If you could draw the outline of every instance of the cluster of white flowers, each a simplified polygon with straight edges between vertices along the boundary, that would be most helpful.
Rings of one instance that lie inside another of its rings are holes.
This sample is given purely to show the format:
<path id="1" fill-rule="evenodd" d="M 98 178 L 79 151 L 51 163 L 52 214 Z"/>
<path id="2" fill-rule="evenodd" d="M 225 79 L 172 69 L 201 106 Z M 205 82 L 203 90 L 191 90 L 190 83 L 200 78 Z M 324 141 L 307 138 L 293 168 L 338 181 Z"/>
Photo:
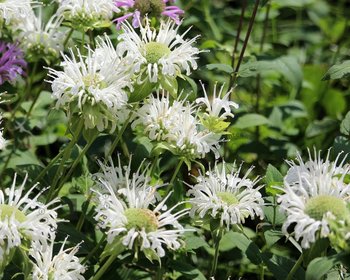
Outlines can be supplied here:
<path id="1" fill-rule="evenodd" d="M 59 28 L 62 22 L 63 18 L 59 17 L 55 14 L 50 18 L 46 24 L 44 22 L 42 16 L 42 8 L 39 8 L 36 15 L 34 11 L 33 11 L 26 17 L 16 25 L 14 25 L 14 29 L 18 31 L 17 39 L 21 42 L 21 47 L 25 50 L 29 57 L 29 60 L 36 60 L 40 57 L 45 59 L 48 61 L 52 58 L 57 58 L 63 50 L 63 44 L 65 36 L 65 32 L 60 31 Z"/>
<path id="2" fill-rule="evenodd" d="M 66 20 L 72 23 L 72 26 L 87 28 L 92 28 L 101 21 L 105 21 L 110 22 L 113 16 L 113 12 L 118 12 L 119 10 L 116 6 L 113 0 L 58 0 L 59 6 L 57 13 L 58 15 L 62 15 Z"/>
<path id="3" fill-rule="evenodd" d="M 11 187 L 0 191 L 0 236 L 2 237 L 0 241 L 0 258 L 2 259 L 8 255 L 13 248 L 20 246 L 23 242 L 25 240 L 30 242 L 35 241 L 45 247 L 47 246 L 47 240 L 55 235 L 55 231 L 57 227 L 57 207 L 49 210 L 49 207 L 57 203 L 57 198 L 45 205 L 37 200 L 42 193 L 41 192 L 33 198 L 28 198 L 36 186 L 32 187 L 26 194 L 23 194 L 24 187 L 27 179 L 27 175 L 20 187 L 16 187 L 16 174 Z"/>
<path id="4" fill-rule="evenodd" d="M 119 161 L 119 166 L 115 167 L 102 166 L 104 173 L 98 180 L 102 189 L 101 191 L 95 190 L 97 197 L 97 204 L 95 209 L 97 213 L 95 217 L 101 228 L 106 230 L 107 240 L 110 243 L 120 240 L 121 244 L 130 249 L 139 249 L 149 255 L 147 252 L 151 252 L 151 254 L 162 258 L 165 254 L 164 245 L 173 250 L 177 249 L 181 246 L 180 237 L 185 231 L 177 220 L 182 216 L 187 214 L 188 210 L 186 209 L 173 213 L 172 212 L 178 205 L 168 209 L 165 204 L 171 193 L 169 193 L 162 201 L 157 193 L 157 186 L 151 186 L 145 172 L 137 172 L 130 175 L 130 165 L 127 167 L 122 167 Z"/>
<path id="5" fill-rule="evenodd" d="M 240 177 L 240 167 L 236 172 L 232 171 L 227 173 L 223 162 L 220 169 L 217 162 L 213 170 L 207 171 L 205 175 L 200 174 L 197 178 L 198 183 L 190 187 L 188 194 L 190 197 L 189 201 L 192 205 L 190 215 L 193 217 L 197 212 L 202 219 L 207 215 L 220 220 L 220 225 L 228 228 L 232 225 L 244 223 L 246 218 L 250 216 L 252 218 L 258 216 L 262 219 L 264 216 L 262 208 L 264 204 L 263 198 L 259 191 L 263 186 L 254 187 L 258 181 L 258 178 L 253 181 L 247 178 L 252 169 L 251 167 L 244 176 Z"/>
<path id="6" fill-rule="evenodd" d="M 125 63 L 116 56 L 111 57 L 104 63 L 103 58 L 103 54 L 110 54 L 105 52 L 106 48 L 110 46 L 110 41 L 105 42 L 101 39 L 99 46 L 94 52 L 88 47 L 88 56 L 83 56 L 77 48 L 77 55 L 76 56 L 71 48 L 70 53 L 70 57 L 67 55 L 63 55 L 64 62 L 62 63 L 63 71 L 58 71 L 54 69 L 49 69 L 49 76 L 54 79 L 51 81 L 53 98 L 57 99 L 57 107 L 65 106 L 69 114 L 79 113 L 84 118 L 85 128 L 90 129 L 97 128 L 100 132 L 108 128 L 114 132 L 121 114 L 121 109 L 125 109 L 128 98 L 125 88 L 130 86 L 130 78 L 128 68 Z"/>
<path id="7" fill-rule="evenodd" d="M 37 249 L 41 246 L 36 246 L 29 251 L 30 256 L 33 258 L 33 267 L 31 276 L 33 280 L 83 280 L 85 279 L 82 274 L 85 272 L 85 267 L 80 264 L 79 258 L 75 256 L 79 249 L 79 244 L 71 248 L 64 250 L 65 244 L 68 238 L 66 238 L 63 243 L 58 253 L 54 256 L 54 239 L 51 239 L 49 246 L 46 250 Z"/>
<path id="8" fill-rule="evenodd" d="M 30 254 L 33 258 L 33 266 L 32 275 L 33 279 L 48 280 L 54 279 L 79 280 L 85 279 L 80 274 L 84 272 L 84 267 L 79 263 L 79 259 L 73 255 L 78 251 L 78 246 L 74 247 L 67 255 L 68 250 L 63 251 L 64 243 L 58 254 L 53 257 L 53 245 L 55 239 L 58 219 L 56 210 L 61 206 L 51 207 L 59 202 L 58 198 L 46 204 L 39 202 L 39 198 L 45 190 L 40 191 L 33 199 L 29 197 L 37 185 L 29 189 L 27 193 L 23 193 L 27 179 L 27 175 L 20 186 L 16 186 L 16 173 L 11 187 L 4 190 L 0 190 L 0 234 L 1 238 L 0 243 L 0 273 L 11 260 L 13 251 L 17 248 L 23 249 L 25 253 L 28 249 Z"/>
<path id="9" fill-rule="evenodd" d="M 294 225 L 294 233 L 297 240 L 301 239 L 301 245 L 304 249 L 310 247 L 310 244 L 315 242 L 319 233 L 319 237 L 327 237 L 330 232 L 328 220 L 334 218 L 341 220 L 345 218 L 348 213 L 346 205 L 350 200 L 350 184 L 345 180 L 350 174 L 350 165 L 344 165 L 345 158 L 339 162 L 340 153 L 334 162 L 329 160 L 329 151 L 325 160 L 322 160 L 320 153 L 316 153 L 313 157 L 309 154 L 310 159 L 305 164 L 299 154 L 297 157 L 297 162 L 291 161 L 289 163 L 291 167 L 284 179 L 284 183 L 283 194 L 279 196 L 278 200 L 282 209 L 288 217 L 283 225 L 282 229 L 287 235 L 289 226 Z"/>
<path id="10" fill-rule="evenodd" d="M 24 19 L 28 16 L 30 16 L 32 12 L 31 4 L 35 4 L 39 3 L 37 1 L 25 0 L 5 0 L 0 2 L 0 21 L 4 20 L 6 24 L 8 24 L 15 23 Z"/>
<path id="11" fill-rule="evenodd" d="M 214 91 L 214 98 L 210 100 L 205 90 L 205 97 L 196 99 L 196 103 L 205 105 L 207 113 L 200 115 L 201 108 L 183 100 L 176 100 L 172 101 L 167 93 L 162 94 L 158 92 L 157 96 L 151 96 L 146 100 L 144 105 L 137 111 L 137 115 L 133 125 L 134 128 L 139 125 L 143 127 L 151 141 L 163 141 L 174 154 L 190 158 L 204 157 L 208 152 L 213 151 L 216 157 L 219 157 L 220 140 L 223 132 L 216 128 L 215 123 L 223 121 L 229 116 L 233 117 L 231 111 L 231 107 L 238 108 L 237 104 L 229 100 L 229 92 L 221 98 L 223 86 L 218 94 L 216 94 L 216 85 Z"/>
<path id="12" fill-rule="evenodd" d="M 132 65 L 132 72 L 138 75 L 137 82 L 140 84 L 147 80 L 154 83 L 162 79 L 163 76 L 175 77 L 180 75 L 183 70 L 189 75 L 192 69 L 196 69 L 197 65 L 196 60 L 200 51 L 191 45 L 196 41 L 197 37 L 187 40 L 183 39 L 187 32 L 180 35 L 178 33 L 179 26 L 170 20 L 161 23 L 159 30 L 154 30 L 147 19 L 145 26 L 140 26 L 140 36 L 128 22 L 122 23 L 122 30 L 124 31 L 118 38 L 120 42 L 117 47 L 118 53 L 126 57 L 128 63 Z"/>

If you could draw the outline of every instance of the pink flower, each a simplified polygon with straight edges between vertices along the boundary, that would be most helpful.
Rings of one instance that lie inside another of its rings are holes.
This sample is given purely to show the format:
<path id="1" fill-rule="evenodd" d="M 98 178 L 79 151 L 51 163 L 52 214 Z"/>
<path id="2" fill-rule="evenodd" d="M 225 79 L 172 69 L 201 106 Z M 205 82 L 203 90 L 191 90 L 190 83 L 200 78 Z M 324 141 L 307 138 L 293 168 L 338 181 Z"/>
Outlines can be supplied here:
<path id="1" fill-rule="evenodd" d="M 153 16 L 157 17 L 164 16 L 171 18 L 176 24 L 180 24 L 180 16 L 185 12 L 178 7 L 174 5 L 169 5 L 167 4 L 175 2 L 171 0 L 116 0 L 115 3 L 116 7 L 120 8 L 124 8 L 126 13 L 113 21 L 117 23 L 117 29 L 121 29 L 120 28 L 121 23 L 130 18 L 132 18 L 132 25 L 135 29 L 140 26 L 141 19 L 146 15 L 150 17 Z"/>

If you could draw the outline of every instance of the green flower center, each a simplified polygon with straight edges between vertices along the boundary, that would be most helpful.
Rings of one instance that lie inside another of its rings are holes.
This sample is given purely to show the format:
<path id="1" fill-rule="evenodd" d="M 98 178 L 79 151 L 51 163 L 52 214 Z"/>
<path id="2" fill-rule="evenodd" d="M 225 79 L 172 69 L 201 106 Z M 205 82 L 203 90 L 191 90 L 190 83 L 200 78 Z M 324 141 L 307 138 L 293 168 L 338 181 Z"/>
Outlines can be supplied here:
<path id="1" fill-rule="evenodd" d="M 151 16 L 159 17 L 164 10 L 165 8 L 165 3 L 161 0 L 136 0 L 134 6 L 134 8 L 140 12 L 141 14 L 141 16 L 143 16 L 147 14 Z"/>
<path id="2" fill-rule="evenodd" d="M 327 212 L 331 212 L 336 218 L 342 218 L 346 215 L 347 211 L 346 203 L 340 198 L 328 195 L 320 195 L 310 199 L 307 203 L 305 209 L 305 213 L 309 215 L 312 218 L 316 220 L 321 221 L 323 217 Z"/>
<path id="3" fill-rule="evenodd" d="M 167 55 L 171 52 L 169 48 L 165 45 L 161 43 L 155 42 L 150 42 L 145 45 L 146 55 L 147 56 L 145 56 L 148 63 L 157 63 L 159 60 L 161 58 L 166 55 Z"/>
<path id="4" fill-rule="evenodd" d="M 7 217 L 10 218 L 13 214 L 14 213 L 15 218 L 17 221 L 22 223 L 22 222 L 26 221 L 26 217 L 24 213 L 22 212 L 17 208 L 16 207 L 4 204 L 1 204 L 0 207 L 0 213 L 1 211 L 0 217 L 2 221 Z"/>
<path id="5" fill-rule="evenodd" d="M 135 228 L 139 230 L 140 230 L 144 229 L 147 233 L 150 232 L 156 231 L 158 227 L 158 221 L 157 217 L 154 212 L 148 209 L 132 208 L 130 208 L 125 211 L 125 215 L 127 219 L 128 223 L 126 227 L 127 227 L 127 229 Z"/>
<path id="6" fill-rule="evenodd" d="M 83 78 L 83 82 L 86 88 L 91 86 L 95 88 L 102 88 L 106 86 L 105 82 L 103 82 L 102 78 L 97 74 L 90 74 L 84 77 Z"/>
<path id="7" fill-rule="evenodd" d="M 239 201 L 236 196 L 231 193 L 227 192 L 217 192 L 217 197 L 219 198 L 228 205 L 235 205 L 239 203 Z"/>

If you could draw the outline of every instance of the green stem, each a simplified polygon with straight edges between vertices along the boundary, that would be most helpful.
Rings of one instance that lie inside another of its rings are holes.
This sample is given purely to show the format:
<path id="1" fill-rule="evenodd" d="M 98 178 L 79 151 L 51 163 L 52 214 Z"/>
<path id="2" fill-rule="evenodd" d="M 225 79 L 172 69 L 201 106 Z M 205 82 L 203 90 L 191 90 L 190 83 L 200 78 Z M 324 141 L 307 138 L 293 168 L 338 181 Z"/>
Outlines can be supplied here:
<path id="1" fill-rule="evenodd" d="M 218 261 L 219 255 L 219 246 L 222 235 L 222 229 L 218 229 L 217 236 L 213 238 L 214 240 L 214 247 L 215 251 L 210 275 L 214 278 L 216 273 Z"/>
<path id="2" fill-rule="evenodd" d="M 110 149 L 106 156 L 106 160 L 112 155 L 123 134 L 127 127 L 129 123 L 130 117 L 131 119 L 132 112 L 130 112 L 128 117 L 127 119 L 120 130 L 119 130 L 116 138 L 112 144 Z"/>
<path id="3" fill-rule="evenodd" d="M 289 273 L 286 279 L 287 280 L 292 280 L 294 275 L 299 268 L 302 262 L 303 258 L 303 253 L 302 253 L 297 261 L 294 265 L 293 267 Z"/>
<path id="4" fill-rule="evenodd" d="M 106 239 L 106 235 L 103 235 L 103 236 L 98 243 L 89 254 L 85 257 L 81 263 L 83 264 L 87 262 L 96 252 L 100 247 L 105 240 Z"/>
<path id="5" fill-rule="evenodd" d="M 71 36 L 74 31 L 74 28 L 71 28 L 66 38 L 65 39 L 64 43 L 63 44 L 63 48 L 65 48 Z"/>
<path id="6" fill-rule="evenodd" d="M 55 158 L 50 161 L 48 165 L 44 168 L 34 180 L 33 182 L 39 182 L 42 178 L 53 165 L 60 159 L 65 152 L 65 149 L 62 149 L 55 157 Z"/>
<path id="7" fill-rule="evenodd" d="M 96 275 L 91 279 L 93 280 L 97 280 L 101 278 L 107 270 L 111 264 L 112 264 L 119 254 L 119 252 L 114 253 L 116 254 L 111 255 L 101 268 L 97 271 Z"/>
<path id="8" fill-rule="evenodd" d="M 235 84 L 240 66 L 243 60 L 244 55 L 252 30 L 255 20 L 256 15 L 260 2 L 260 0 L 256 0 L 255 3 L 252 15 L 250 19 L 249 25 L 248 28 L 246 35 L 241 52 L 240 53 L 239 59 L 233 74 L 232 84 Z"/>
<path id="9" fill-rule="evenodd" d="M 85 217 L 86 217 L 86 213 L 88 209 L 93 193 L 91 191 L 90 194 L 87 200 L 86 205 L 82 208 L 82 212 L 81 214 L 78 222 L 76 228 L 77 231 L 80 232 L 84 223 Z"/>
<path id="10" fill-rule="evenodd" d="M 157 154 L 154 158 L 152 162 L 152 164 L 150 170 L 150 175 L 152 178 L 152 174 L 153 175 L 159 159 L 159 155 Z"/>
<path id="11" fill-rule="evenodd" d="M 239 40 L 240 40 L 240 36 L 243 24 L 243 21 L 246 8 L 247 4 L 247 0 L 244 0 L 242 6 L 241 11 L 238 28 L 237 29 L 235 41 L 234 48 L 232 54 L 231 63 L 232 69 L 234 69 L 235 63 L 236 54 Z M 229 87 L 230 89 L 233 85 L 233 75 L 232 76 L 231 74 L 229 83 Z M 232 96 L 232 91 L 231 94 Z"/>
<path id="12" fill-rule="evenodd" d="M 82 158 L 86 153 L 93 143 L 94 141 L 97 137 L 97 135 L 91 139 L 85 146 L 78 156 L 74 161 L 70 169 L 67 174 L 63 177 L 63 180 L 61 180 L 56 190 L 57 193 L 63 185 L 71 176 L 76 167 Z"/>
<path id="13" fill-rule="evenodd" d="M 6 160 L 2 171 L 0 175 L 0 179 L 4 180 L 3 179 L 3 176 L 6 169 L 9 163 L 11 158 L 12 158 L 12 156 L 15 152 L 15 146 L 13 146 L 11 151 Z"/>
<path id="14" fill-rule="evenodd" d="M 274 194 L 273 199 L 273 215 L 272 226 L 274 230 L 275 228 L 276 221 L 276 217 L 277 205 L 276 197 Z"/>
<path id="15" fill-rule="evenodd" d="M 174 172 L 169 183 L 167 191 L 169 192 L 171 187 L 173 186 L 175 180 L 177 175 L 179 172 L 182 165 L 184 161 L 184 159 L 181 159 L 178 163 Z"/>
<path id="16" fill-rule="evenodd" d="M 48 196 L 47 201 L 49 201 L 52 196 L 54 192 L 59 179 L 62 173 L 63 173 L 64 165 L 68 159 L 71 153 L 71 151 L 74 146 L 77 142 L 84 125 L 84 119 L 82 118 L 79 122 L 79 123 L 75 132 L 73 133 L 72 134 L 73 138 L 72 139 L 69 143 L 64 150 L 63 155 L 63 157 L 58 168 L 58 169 L 55 174 Z"/>

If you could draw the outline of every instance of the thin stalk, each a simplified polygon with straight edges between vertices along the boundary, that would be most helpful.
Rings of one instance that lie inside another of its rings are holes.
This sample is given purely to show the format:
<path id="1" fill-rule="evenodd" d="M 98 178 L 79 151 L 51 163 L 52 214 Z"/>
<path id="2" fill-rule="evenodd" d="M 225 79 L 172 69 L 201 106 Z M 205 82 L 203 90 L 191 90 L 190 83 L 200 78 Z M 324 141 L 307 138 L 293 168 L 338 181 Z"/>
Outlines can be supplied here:
<path id="1" fill-rule="evenodd" d="M 83 149 L 79 154 L 78 156 L 74 161 L 70 169 L 60 182 L 56 190 L 57 193 L 63 185 L 69 178 L 72 174 L 78 164 L 82 158 L 86 153 L 93 143 L 94 141 L 97 137 L 97 135 L 87 143 Z"/>
<path id="2" fill-rule="evenodd" d="M 79 137 L 84 125 L 84 119 L 82 118 L 79 123 L 77 129 L 73 135 L 72 133 L 73 136 L 72 140 L 71 140 L 64 150 L 63 157 L 57 170 L 55 175 L 49 192 L 47 201 L 49 201 L 52 196 L 54 192 L 59 179 L 62 173 L 63 173 L 64 165 L 68 159 L 71 153 L 71 151 L 74 146 L 78 141 Z"/>
<path id="3" fill-rule="evenodd" d="M 33 110 L 35 105 L 38 100 L 41 93 L 41 91 L 39 91 L 36 95 L 26 115 L 26 119 L 28 120 L 31 114 L 32 110 Z"/>
<path id="4" fill-rule="evenodd" d="M 1 173 L 0 174 L 0 179 L 3 179 L 3 177 L 5 170 L 6 170 L 11 158 L 15 151 L 15 146 L 13 146 L 13 147 L 5 162 L 4 166 Z"/>
<path id="5" fill-rule="evenodd" d="M 267 3 L 267 4 L 265 16 L 264 21 L 263 31 L 262 36 L 260 42 L 259 52 L 262 53 L 263 51 L 266 35 L 268 26 L 268 22 L 270 10 L 270 2 Z M 256 96 L 255 111 L 258 115 L 260 111 L 261 86 L 261 75 L 259 74 L 257 75 L 256 86 Z M 260 129 L 258 125 L 255 132 L 257 141 L 259 141 L 260 135 Z"/>
<path id="6" fill-rule="evenodd" d="M 26 89 L 24 93 L 24 94 L 21 95 L 14 109 L 13 109 L 9 119 L 7 122 L 7 124 L 8 124 L 12 123 L 16 113 L 18 113 L 17 112 L 23 101 L 25 101 L 29 95 L 31 91 L 33 83 L 33 78 L 37 70 L 38 64 L 38 62 L 36 61 L 33 66 L 33 68 L 30 76 L 29 74 L 26 83 Z M 3 132 L 5 134 L 8 129 L 8 125 L 6 125 Z"/>
<path id="7" fill-rule="evenodd" d="M 50 161 L 48 165 L 44 168 L 34 180 L 33 182 L 39 182 L 45 174 L 63 155 L 65 153 L 65 149 L 62 149 L 55 157 L 55 158 Z"/>
<path id="8" fill-rule="evenodd" d="M 76 228 L 77 231 L 80 232 L 84 223 L 86 215 L 86 213 L 88 209 L 93 193 L 91 191 L 90 193 L 85 206 L 86 207 L 82 208 L 82 212 L 79 218 Z"/>
<path id="9" fill-rule="evenodd" d="M 260 0 L 256 0 L 255 3 L 252 15 L 250 19 L 248 29 L 246 35 L 241 52 L 240 53 L 239 59 L 233 74 L 233 77 L 232 84 L 235 84 L 240 66 L 243 60 L 244 55 L 252 30 L 255 20 L 256 15 L 260 2 Z"/>
<path id="10" fill-rule="evenodd" d="M 100 240 L 97 245 L 92 249 L 94 250 L 91 250 L 87 256 L 83 259 L 81 263 L 84 264 L 93 256 L 100 247 L 105 240 L 106 239 L 106 235 L 104 235 Z"/>
<path id="11" fill-rule="evenodd" d="M 277 205 L 276 197 L 274 194 L 273 199 L 273 215 L 272 226 L 274 230 L 275 228 L 276 221 L 276 217 Z"/>
<path id="12" fill-rule="evenodd" d="M 151 176 L 153 175 L 157 164 L 159 159 L 159 155 L 156 155 L 153 160 L 151 165 L 150 172 L 150 176 Z"/>
<path id="13" fill-rule="evenodd" d="M 173 186 L 175 180 L 177 175 L 179 172 L 182 165 L 184 161 L 182 158 L 178 163 L 174 172 L 169 183 L 167 191 L 169 192 L 171 187 Z"/>
<path id="14" fill-rule="evenodd" d="M 96 275 L 91 279 L 93 280 L 97 280 L 101 278 L 107 270 L 117 257 L 118 255 L 118 253 L 113 253 L 115 254 L 111 255 L 101 268 L 97 271 Z"/>
<path id="15" fill-rule="evenodd" d="M 71 36 L 74 31 L 74 28 L 71 28 L 65 39 L 64 43 L 63 44 L 63 48 L 65 48 Z"/>
<path id="16" fill-rule="evenodd" d="M 288 275 L 287 276 L 286 280 L 292 280 L 294 275 L 299 268 L 303 260 L 303 254 L 302 252 L 299 258 L 292 268 Z"/>
<path id="17" fill-rule="evenodd" d="M 243 21 L 247 4 L 247 0 L 243 0 L 242 9 L 241 7 L 241 12 L 239 20 L 239 24 L 237 30 L 234 46 L 234 48 L 232 54 L 231 65 L 232 69 L 234 69 L 235 63 L 236 54 L 238 45 L 238 43 L 240 40 L 240 36 L 243 24 Z M 233 75 L 230 76 L 229 88 L 231 88 L 233 85 Z M 231 93 L 232 95 L 232 92 Z"/>
<path id="18" fill-rule="evenodd" d="M 110 149 L 106 156 L 106 159 L 108 159 L 113 153 L 122 136 L 126 129 L 129 123 L 129 121 L 131 117 L 132 114 L 131 111 L 127 119 L 120 130 L 119 129 L 118 134 L 116 138 L 112 144 Z"/>
<path id="19" fill-rule="evenodd" d="M 214 238 L 214 250 L 215 248 L 214 256 L 212 264 L 211 272 L 210 275 L 214 278 L 216 273 L 218 261 L 219 255 L 219 245 L 221 240 L 222 234 L 222 229 L 219 229 L 217 235 L 218 233 L 218 236 Z"/>

